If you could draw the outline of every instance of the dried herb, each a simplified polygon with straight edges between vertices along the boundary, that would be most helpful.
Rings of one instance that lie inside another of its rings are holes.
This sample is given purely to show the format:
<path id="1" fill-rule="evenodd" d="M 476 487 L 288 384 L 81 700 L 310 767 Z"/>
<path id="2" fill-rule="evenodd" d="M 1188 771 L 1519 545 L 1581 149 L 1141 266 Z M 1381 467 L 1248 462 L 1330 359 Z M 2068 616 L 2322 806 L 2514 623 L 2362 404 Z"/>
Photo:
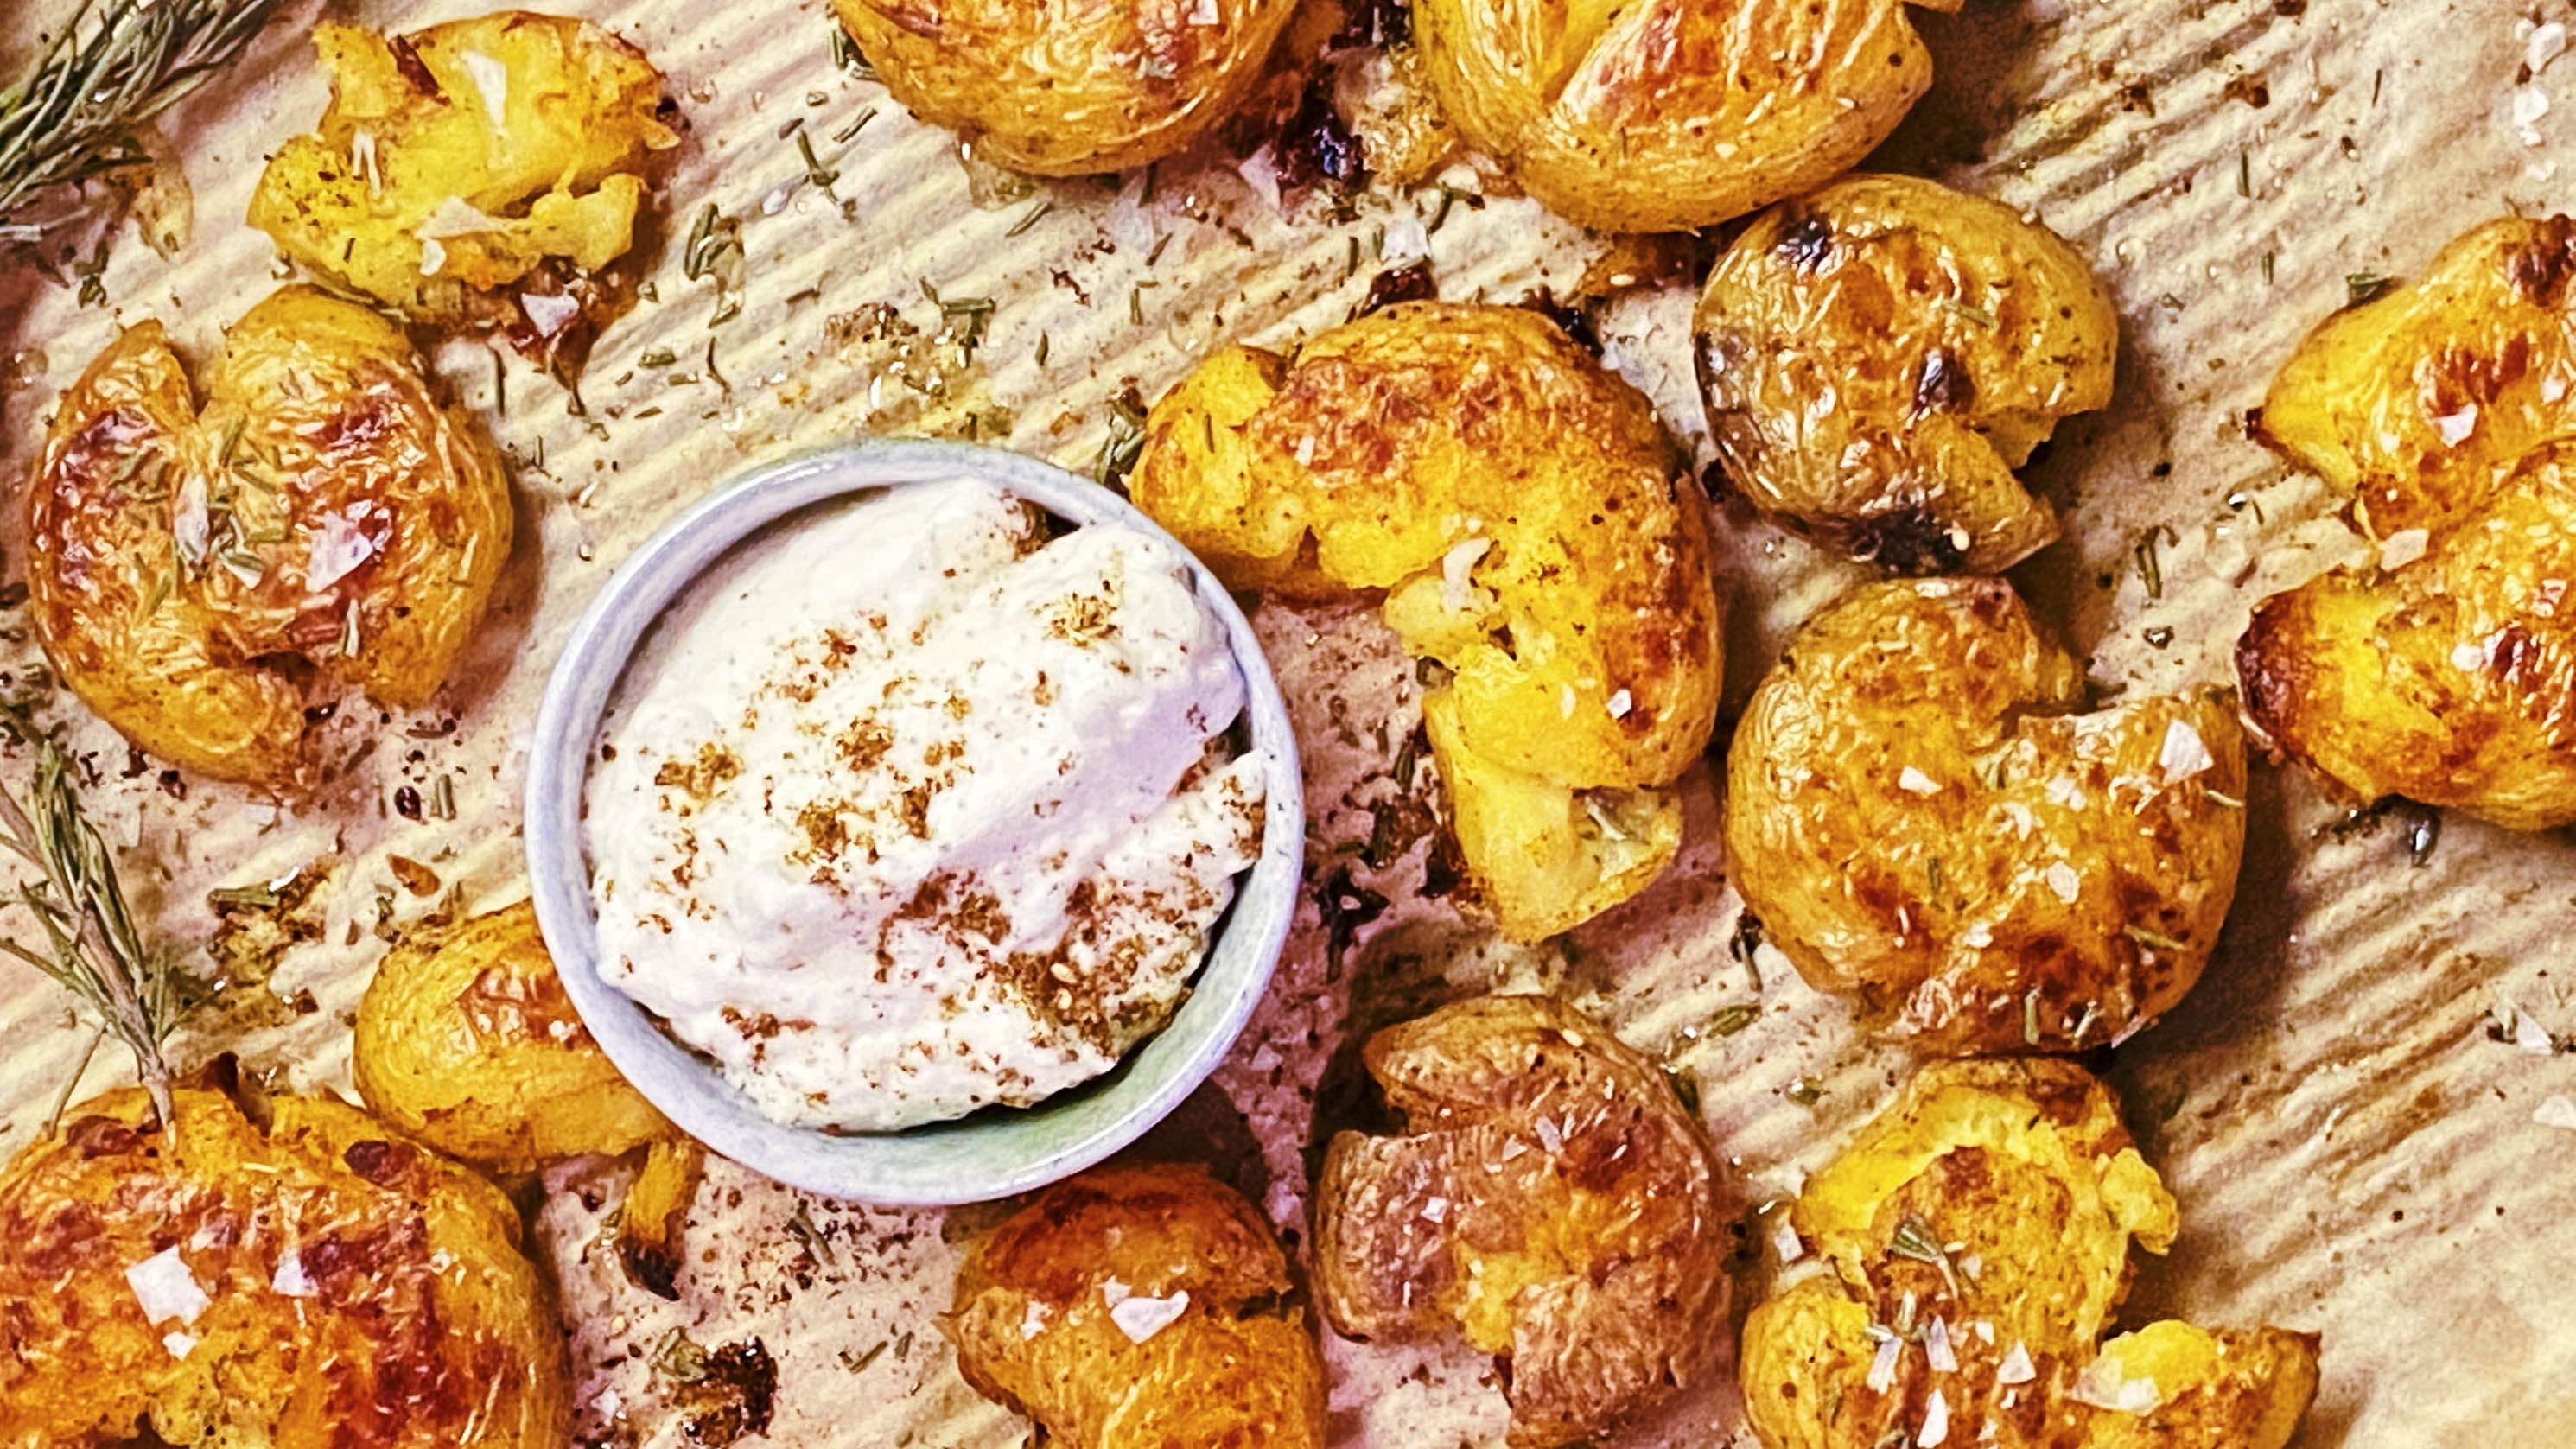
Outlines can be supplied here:
<path id="1" fill-rule="evenodd" d="M 2376 299 L 2390 287 L 2391 281 L 2387 276 L 2369 272 L 2349 273 L 2346 278 L 2348 306 L 2358 306 Z"/>

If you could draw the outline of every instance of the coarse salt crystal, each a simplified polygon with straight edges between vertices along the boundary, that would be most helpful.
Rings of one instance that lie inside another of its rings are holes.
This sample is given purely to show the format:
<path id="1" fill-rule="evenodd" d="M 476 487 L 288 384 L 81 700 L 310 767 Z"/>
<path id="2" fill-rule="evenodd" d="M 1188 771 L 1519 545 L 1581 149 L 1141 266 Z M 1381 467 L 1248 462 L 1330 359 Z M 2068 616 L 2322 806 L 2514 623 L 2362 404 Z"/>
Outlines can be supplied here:
<path id="1" fill-rule="evenodd" d="M 2525 63 L 2535 77 L 2569 49 L 2569 31 L 2564 23 L 2553 21 L 2535 28 L 2527 39 L 2526 58 Z"/>
<path id="2" fill-rule="evenodd" d="M 443 269 L 446 253 L 441 241 L 434 238 L 423 238 L 420 274 L 424 276 L 435 276 Z"/>
<path id="3" fill-rule="evenodd" d="M 1623 719 L 1633 710 L 1633 699 L 1630 691 L 1622 689 L 1613 694 L 1607 702 L 1607 711 L 1613 719 Z"/>
<path id="4" fill-rule="evenodd" d="M 1990 925 L 1984 922 L 1980 922 L 1971 926 L 1962 933 L 1961 939 L 1964 944 L 1974 949 L 1983 949 L 1993 944 L 1993 935 Z"/>
<path id="5" fill-rule="evenodd" d="M 2064 861 L 2051 864 L 2044 873 L 2045 879 L 2054 894 L 2064 903 L 2072 904 L 2079 898 L 2081 884 L 2079 875 Z"/>
<path id="6" fill-rule="evenodd" d="M 1434 1197 L 1427 1200 L 1422 1208 L 1421 1215 L 1425 1220 L 1435 1224 L 1444 1222 L 1449 1213 L 1450 1203 L 1446 1198 Z"/>
<path id="7" fill-rule="evenodd" d="M 506 130 L 506 110 L 509 86 L 508 70 L 500 61 L 477 51 L 467 50 L 460 54 L 463 64 L 481 95 L 493 128 L 497 131 Z"/>
<path id="8" fill-rule="evenodd" d="M 2382 543 L 2379 558 L 2379 567 L 2384 570 L 2393 570 L 2407 566 L 2423 558 L 2429 548 L 2429 533 L 2420 527 L 2400 531 L 2391 535 Z"/>
<path id="9" fill-rule="evenodd" d="M 2544 1056 L 2554 1055 L 2555 1043 L 2550 1033 L 2528 1014 L 2516 1007 L 2513 1033 L 2515 1045 L 2525 1051 Z"/>
<path id="10" fill-rule="evenodd" d="M 1180 1290 L 1165 1298 L 1130 1297 L 1111 1307 L 1111 1317 L 1124 1334 L 1135 1344 L 1145 1343 L 1182 1316 L 1190 1300 L 1186 1290 Z"/>
<path id="11" fill-rule="evenodd" d="M 1946 1400 L 1941 1391 L 1935 1388 L 1928 1396 L 1925 1415 L 1920 1433 L 1916 1441 L 1918 1449 L 1934 1449 L 1946 1440 L 1949 1424 Z"/>
<path id="12" fill-rule="evenodd" d="M 1865 1381 L 1872 1393 L 1885 1393 L 1892 1384 L 1903 1340 L 1891 1336 L 1880 1341 Z"/>
<path id="13" fill-rule="evenodd" d="M 1444 554 L 1442 564 L 1442 596 L 1444 610 L 1453 613 L 1465 612 L 1476 595 L 1470 572 L 1491 550 L 1494 542 L 1489 538 L 1479 537 L 1456 544 Z"/>
<path id="14" fill-rule="evenodd" d="M 182 1331 L 174 1330 L 164 1335 L 161 1343 L 174 1359 L 185 1360 L 199 1341 L 195 1336 Z"/>
<path id="15" fill-rule="evenodd" d="M 2454 647 L 2450 657 L 2453 667 L 2463 671 L 2476 671 L 2484 666 L 2486 655 L 2484 648 L 2476 643 L 2465 642 Z"/>
<path id="16" fill-rule="evenodd" d="M 1405 218 L 1389 225 L 1386 230 L 1382 258 L 1392 266 L 1428 258 L 1430 248 L 1429 233 L 1424 222 L 1418 218 Z"/>
<path id="17" fill-rule="evenodd" d="M 2451 414 L 2434 418 L 2435 429 L 2446 447 L 2456 447 L 2467 440 L 2476 430 L 2479 414 L 2478 408 L 2473 404 Z"/>
<path id="18" fill-rule="evenodd" d="M 2563 1094 L 2552 1094 L 2534 1111 L 2532 1120 L 2539 1125 L 2576 1132 L 2576 1101 Z"/>
<path id="19" fill-rule="evenodd" d="M 1990 1320 L 1978 1320 L 1971 1325 L 1971 1329 L 1984 1344 L 1991 1346 L 1995 1341 L 1995 1330 Z"/>
<path id="20" fill-rule="evenodd" d="M 1047 1318 L 1047 1310 L 1044 1304 L 1033 1302 L 1028 1306 L 1021 1325 L 1021 1333 L 1024 1340 L 1033 1338 L 1044 1328 Z"/>
<path id="21" fill-rule="evenodd" d="M 1113 1277 L 1105 1280 L 1101 1286 L 1102 1297 L 1107 1305 L 1114 1308 L 1132 1296 L 1132 1290 L 1121 1280 Z"/>
<path id="22" fill-rule="evenodd" d="M 212 1303 L 174 1246 L 129 1267 L 124 1274 L 148 1322 L 155 1324 L 174 1319 L 183 1324 L 192 1324 Z"/>
<path id="23" fill-rule="evenodd" d="M 1926 1339 L 1927 1361 L 1936 1372 L 1956 1372 L 1958 1364 L 1944 1317 L 1936 1316 L 1928 1329 Z"/>
<path id="24" fill-rule="evenodd" d="M 1222 23 L 1216 0 L 1199 0 L 1189 16 L 1189 24 L 1200 27 L 1214 26 Z"/>
<path id="25" fill-rule="evenodd" d="M 1898 779 L 1899 786 L 1909 792 L 1924 795 L 1937 794 L 1941 788 L 1940 784 L 1909 764 L 1901 772 Z"/>
<path id="26" fill-rule="evenodd" d="M 2024 1344 L 2016 1340 L 1997 1370 L 1997 1382 L 2006 1386 L 2034 1381 L 2037 1377 L 2035 1365 Z"/>
<path id="27" fill-rule="evenodd" d="M 623 1409 L 623 1397 L 612 1388 L 603 1388 L 593 1399 L 590 1406 L 594 1414 L 604 1421 L 614 1421 Z"/>
<path id="28" fill-rule="evenodd" d="M 194 564 L 204 560 L 211 543 L 211 517 L 206 486 L 202 478 L 192 473 L 181 485 L 172 526 L 173 543 L 183 558 Z"/>
<path id="29" fill-rule="evenodd" d="M 1780 1260 L 1784 1264 L 1795 1263 L 1805 1256 L 1803 1241 L 1792 1223 L 1784 1221 L 1775 1231 L 1773 1241 Z"/>
<path id="30" fill-rule="evenodd" d="M 309 1276 L 301 1260 L 300 1248 L 289 1247 L 280 1254 L 270 1285 L 274 1292 L 288 1297 L 311 1298 L 318 1296 L 318 1289 Z"/>
<path id="31" fill-rule="evenodd" d="M 1572 718 L 1576 710 L 1578 699 L 1576 692 L 1571 685 L 1561 686 L 1560 703 L 1561 715 L 1566 718 Z"/>
<path id="32" fill-rule="evenodd" d="M 362 531 L 358 524 L 342 512 L 323 515 L 310 534 L 305 586 L 308 593 L 319 593 L 329 589 L 374 557 L 379 545 Z"/>
<path id="33" fill-rule="evenodd" d="M 442 199 L 427 217 L 413 229 L 413 234 L 425 241 L 438 241 L 455 237 L 508 230 L 512 222 L 482 210 L 460 196 L 451 195 Z"/>
<path id="34" fill-rule="evenodd" d="M 2517 89 L 2512 96 L 2511 113 L 2514 124 L 2519 127 L 2530 127 L 2548 114 L 2551 104 L 2548 95 L 2536 87 L 2526 86 Z"/>
<path id="35" fill-rule="evenodd" d="M 2115 1378 L 2116 1368 L 2109 1359 L 2096 1359 L 2077 1379 L 2068 1396 L 2075 1401 L 2095 1407 L 2140 1416 L 2152 1413 L 2164 1403 L 2164 1395 L 2153 1378 Z"/>
<path id="36" fill-rule="evenodd" d="M 1560 1129 L 1552 1118 L 1543 1116 L 1536 1119 L 1534 1126 L 1536 1134 L 1545 1150 L 1552 1154 L 1559 1152 L 1562 1146 L 1562 1137 Z"/>
<path id="37" fill-rule="evenodd" d="M 2188 722 L 2177 719 L 2170 722 L 2161 747 L 2160 766 L 2168 783 L 2186 779 L 2213 768 L 2216 762 L 2198 731 Z"/>
<path id="38" fill-rule="evenodd" d="M 578 300 L 566 294 L 554 293 L 522 293 L 519 305 L 542 337 L 551 338 L 562 332 L 580 313 L 581 306 Z"/>

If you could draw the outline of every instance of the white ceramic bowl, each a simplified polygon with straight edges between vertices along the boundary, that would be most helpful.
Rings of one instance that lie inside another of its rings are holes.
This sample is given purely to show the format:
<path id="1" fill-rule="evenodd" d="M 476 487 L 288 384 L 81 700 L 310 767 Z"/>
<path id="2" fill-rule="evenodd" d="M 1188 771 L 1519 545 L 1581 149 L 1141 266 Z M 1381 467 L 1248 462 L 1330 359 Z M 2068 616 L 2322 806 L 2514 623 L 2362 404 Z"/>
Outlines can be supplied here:
<path id="1" fill-rule="evenodd" d="M 1111 522 L 1169 539 L 1157 525 L 1111 491 L 1034 459 L 959 443 L 870 442 L 758 470 L 687 510 L 621 565 L 575 627 L 547 685 L 535 727 L 525 799 L 525 849 L 544 936 L 572 1002 L 607 1055 L 650 1102 L 712 1150 L 781 1181 L 840 1199 L 884 1204 L 943 1205 L 1011 1196 L 1076 1172 L 1113 1154 L 1162 1119 L 1199 1085 L 1231 1047 L 1269 981 L 1295 910 L 1303 851 L 1304 808 L 1295 746 L 1277 684 L 1241 611 L 1214 576 L 1192 559 L 1200 598 L 1226 625 L 1246 686 L 1250 749 L 1265 761 L 1265 829 L 1260 851 L 1174 1019 L 1105 1077 L 1026 1109 L 990 1109 L 965 1119 L 892 1133 L 840 1135 L 783 1125 L 765 1116 L 708 1061 L 672 1039 L 640 1005 L 601 978 L 582 827 L 582 796 L 601 718 L 649 626 L 710 566 L 763 526 L 825 501 L 935 478 L 978 477 L 1077 526 Z"/>

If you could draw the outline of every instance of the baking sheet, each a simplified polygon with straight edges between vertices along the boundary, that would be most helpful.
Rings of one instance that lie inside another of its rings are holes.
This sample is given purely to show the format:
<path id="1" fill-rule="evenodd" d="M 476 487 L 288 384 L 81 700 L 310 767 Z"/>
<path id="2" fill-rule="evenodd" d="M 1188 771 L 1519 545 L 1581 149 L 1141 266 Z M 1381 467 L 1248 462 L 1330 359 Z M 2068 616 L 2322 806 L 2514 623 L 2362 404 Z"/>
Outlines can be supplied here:
<path id="1" fill-rule="evenodd" d="M 382 947 L 376 928 L 456 903 L 480 911 L 523 894 L 515 806 L 535 697 L 563 633 L 619 558 L 686 503 L 745 466 L 870 430 L 966 434 L 1088 468 L 1129 388 L 1149 401 L 1219 341 L 1283 341 L 1342 319 L 1387 262 L 1424 251 L 1448 298 L 1571 291 L 1603 246 L 1523 201 L 1372 191 L 1345 216 L 1276 201 L 1266 168 L 1208 160 L 980 207 L 949 141 L 834 64 L 823 4 L 568 4 L 645 47 L 690 121 L 668 190 L 675 235 L 710 201 L 741 222 L 750 265 L 743 315 L 711 330 L 712 295 L 666 246 L 650 300 L 601 339 L 574 418 L 560 389 L 473 344 L 445 348 L 438 365 L 517 459 L 523 533 L 493 615 L 436 706 L 387 720 L 381 746 L 315 799 L 287 805 L 193 779 L 173 786 L 75 707 L 73 738 L 104 776 L 92 802 L 166 939 L 196 944 L 218 927 L 206 891 L 322 868 L 304 942 L 229 1017 L 222 1043 L 306 1089 L 347 1089 L 348 1017 Z M 2564 0 L 1970 0 L 1960 16 L 1921 15 L 1941 79 L 1881 158 L 2029 208 L 2091 256 L 2118 301 L 2125 333 L 2114 405 L 2064 427 L 2035 476 L 2065 510 L 2068 538 L 2015 573 L 2115 693 L 2227 678 L 2227 652 L 2254 601 L 2356 551 L 2327 496 L 2245 439 L 2241 419 L 2300 333 L 2343 300 L 2347 273 L 2406 274 L 2476 219 L 2559 207 L 2576 172 L 2576 57 L 2523 77 L 2535 21 L 2576 21 Z M 2181 1011 L 2121 1049 L 2111 1073 L 2184 1211 L 2182 1241 L 2142 1274 L 2129 1311 L 2321 1331 L 2325 1384 L 2299 1442 L 2310 1449 L 2566 1445 L 2576 1434 L 2576 1135 L 2533 1121 L 2551 1094 L 2576 1094 L 2576 1056 L 2515 1045 L 2500 1012 L 2576 1038 L 2576 844 L 2449 820 L 2420 864 L 2397 823 L 2336 831 L 2344 812 L 2297 775 L 2257 771 L 2247 872 L 2219 959 Z M 1500 982 L 1556 986 L 1689 1074 L 1749 1205 L 1784 1195 L 1903 1079 L 1903 1058 L 1870 1049 L 1771 952 L 1740 960 L 1706 773 L 1691 777 L 1688 853 L 1649 895 L 1545 948 L 1510 948 L 1415 893 L 1419 858 L 1351 881 L 1396 903 L 1337 954 L 1311 900 L 1272 995 L 1217 1078 L 1145 1150 L 1217 1163 L 1301 1239 L 1315 1122 L 1347 1108 L 1354 1035 L 1448 993 Z M 995 1446 L 1029 1442 L 1028 1427 L 967 1391 L 934 1328 L 961 1242 L 994 1218 L 816 1204 L 719 1164 L 700 1196 L 678 1305 L 628 1289 L 596 1246 L 624 1169 L 577 1162 L 550 1176 L 536 1235 L 563 1283 L 584 1432 L 615 1442 L 680 1443 L 686 1414 L 651 1361 L 673 1327 L 709 1346 L 759 1336 L 781 1366 L 773 1443 Z M 122 322 L 157 314 L 200 356 L 276 278 L 270 245 L 239 222 L 264 149 L 315 120 L 327 95 L 303 36 L 320 9 L 292 4 L 241 67 L 170 114 L 196 215 L 195 238 L 168 261 L 126 236 L 108 259 L 103 307 L 19 271 L 0 274 L 1 470 L 22 477 L 50 402 Z M 1258 617 L 1301 716 L 1318 882 L 1352 861 L 1416 708 L 1405 663 L 1366 610 Z M 1491 1367 L 1461 1352 L 1328 1344 L 1336 1443 L 1396 1448 L 1499 1443 L 1503 1404 Z M 1731 514 L 1720 523 L 1736 701 L 1791 627 L 1853 577 L 1773 530 Z M 0 962 L 0 1152 L 36 1133 L 87 1045 L 58 991 Z M 1695 444 L 1702 430 L 1688 386 L 1687 288 L 1622 298 L 1603 317 L 1611 357 Z M 1752 1444 L 1723 1381 L 1620 1440 L 1622 1446 Z M 995 302 L 972 364 L 936 364 L 937 294 Z M 412 27 L 480 7 L 367 0 L 330 15 Z M 456 819 L 402 819 L 390 795 L 451 777 Z M 800 115 L 838 181 L 823 197 L 779 128 Z M 55 2 L 0 18 L 0 55 L 14 65 Z M 37 657 L 15 620 L 0 618 L 0 688 Z M 397 854 L 439 874 L 428 897 L 396 884 Z M 1733 1037 L 1707 1030 L 1720 1011 L 1756 1002 L 1761 1015 Z M 2160 589 L 2150 589 L 2133 551 L 2157 525 Z M 124 1065 L 102 1050 L 81 1089 L 118 1081 Z M 2517 90 L 2552 103 L 2519 121 Z"/>

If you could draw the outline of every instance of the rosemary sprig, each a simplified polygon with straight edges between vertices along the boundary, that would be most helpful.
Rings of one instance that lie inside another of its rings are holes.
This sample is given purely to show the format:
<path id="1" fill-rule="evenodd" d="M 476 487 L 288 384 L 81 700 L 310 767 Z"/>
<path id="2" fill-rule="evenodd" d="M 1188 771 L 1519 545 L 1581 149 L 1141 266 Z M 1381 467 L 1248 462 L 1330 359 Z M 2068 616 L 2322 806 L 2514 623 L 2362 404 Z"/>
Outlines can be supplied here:
<path id="1" fill-rule="evenodd" d="M 30 70 L 0 95 L 0 241 L 35 241 L 41 232 L 31 225 L 11 225 L 46 191 L 143 160 L 132 130 L 180 98 L 211 73 L 232 62 L 279 7 L 282 0 L 114 0 L 100 8 L 86 0 Z"/>
<path id="2" fill-rule="evenodd" d="M 28 963 L 88 1002 L 107 1030 L 134 1054 L 138 1074 L 164 1123 L 172 1120 L 170 1072 L 160 1046 L 176 1020 L 178 998 L 174 958 L 146 943 L 126 900 L 111 851 L 83 811 L 67 757 L 55 739 L 38 737 L 35 782 L 24 806 L 12 792 L 0 787 L 0 843 L 41 871 L 41 881 L 19 883 L 13 898 L 42 926 L 46 939 L 44 951 L 0 938 L 0 949 Z"/>

